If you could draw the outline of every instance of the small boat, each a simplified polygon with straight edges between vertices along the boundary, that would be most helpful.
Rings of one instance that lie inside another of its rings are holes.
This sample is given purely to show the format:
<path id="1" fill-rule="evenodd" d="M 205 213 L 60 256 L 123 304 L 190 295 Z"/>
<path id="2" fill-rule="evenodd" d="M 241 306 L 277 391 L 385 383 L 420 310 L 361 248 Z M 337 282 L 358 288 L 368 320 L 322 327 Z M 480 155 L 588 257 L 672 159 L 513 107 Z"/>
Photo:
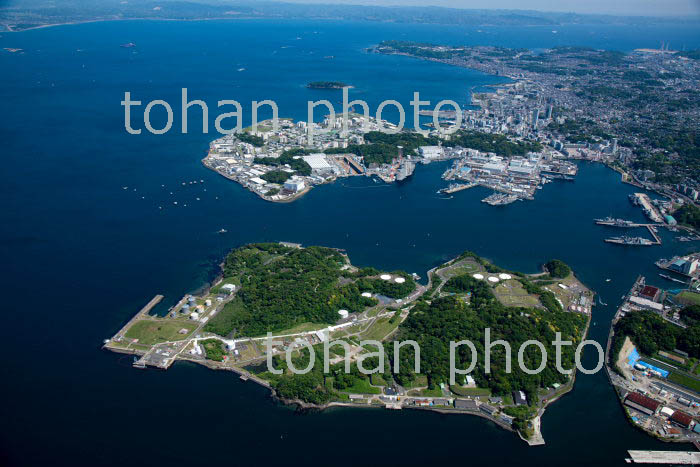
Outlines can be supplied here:
<path id="1" fill-rule="evenodd" d="M 223 234 L 227 233 L 227 230 L 223 228 L 221 229 L 216 233 Z"/>
<path id="2" fill-rule="evenodd" d="M 608 278 L 608 279 L 605 280 L 605 282 L 609 282 L 612 280 Z"/>
<path id="3" fill-rule="evenodd" d="M 125 48 L 132 48 L 136 47 L 136 44 L 132 42 L 128 42 L 130 43 L 121 44 L 120 47 Z"/>

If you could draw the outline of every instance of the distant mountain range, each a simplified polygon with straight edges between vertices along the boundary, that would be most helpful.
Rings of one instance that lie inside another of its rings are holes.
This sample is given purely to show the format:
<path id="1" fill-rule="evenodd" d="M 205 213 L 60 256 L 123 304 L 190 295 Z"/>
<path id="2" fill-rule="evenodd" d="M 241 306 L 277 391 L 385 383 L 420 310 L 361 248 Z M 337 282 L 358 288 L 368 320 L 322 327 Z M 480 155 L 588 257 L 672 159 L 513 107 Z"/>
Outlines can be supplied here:
<path id="1" fill-rule="evenodd" d="M 149 0 L 63 0 L 59 2 L 52 0 L 11 0 L 0 3 L 0 26 L 6 30 L 23 30 L 47 25 L 102 20 L 153 19 L 178 19 L 183 20 L 239 18 L 312 19 L 372 21 L 383 22 L 444 24 L 477 26 L 496 25 L 524 26 L 578 24 L 641 24 L 679 22 L 697 23 L 698 19 L 631 17 L 542 12 L 521 10 L 474 10 L 437 7 L 413 7 L 339 5 L 213 0 L 198 0 L 190 1 L 168 0 L 155 1 Z"/>

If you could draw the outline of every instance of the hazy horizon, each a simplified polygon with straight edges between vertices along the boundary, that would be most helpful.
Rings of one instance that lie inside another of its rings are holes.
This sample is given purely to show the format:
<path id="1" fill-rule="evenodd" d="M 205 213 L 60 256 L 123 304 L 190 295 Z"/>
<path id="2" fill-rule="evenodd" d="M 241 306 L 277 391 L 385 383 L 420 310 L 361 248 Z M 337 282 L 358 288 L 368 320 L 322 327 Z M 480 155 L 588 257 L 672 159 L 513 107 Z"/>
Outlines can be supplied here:
<path id="1" fill-rule="evenodd" d="M 163 0 L 159 2 L 138 0 L 73 0 L 66 3 L 79 8 L 82 2 L 92 6 L 117 4 L 139 6 L 145 3 L 158 3 L 165 4 L 175 2 L 193 3 L 215 5 L 261 5 L 275 3 L 329 5 L 391 7 L 438 7 L 468 10 L 503 10 L 534 11 L 546 13 L 567 13 L 622 16 L 673 17 L 700 18 L 700 0 L 619 0 L 612 2 L 608 0 L 590 0 L 586 1 L 574 0 L 527 0 L 523 1 L 515 0 Z M 0 10 L 7 7 L 18 8 L 25 7 L 29 8 L 44 7 L 54 8 L 62 4 L 51 0 L 0 0 Z"/>
<path id="2" fill-rule="evenodd" d="M 335 4 L 385 6 L 440 7 L 466 9 L 503 10 L 514 10 L 587 14 L 621 15 L 628 16 L 700 16 L 700 0 L 617 0 L 613 2 L 606 0 L 590 0 L 583 2 L 579 0 L 528 0 L 524 1 L 514 0 L 281 0 L 288 3 L 311 4 Z"/>

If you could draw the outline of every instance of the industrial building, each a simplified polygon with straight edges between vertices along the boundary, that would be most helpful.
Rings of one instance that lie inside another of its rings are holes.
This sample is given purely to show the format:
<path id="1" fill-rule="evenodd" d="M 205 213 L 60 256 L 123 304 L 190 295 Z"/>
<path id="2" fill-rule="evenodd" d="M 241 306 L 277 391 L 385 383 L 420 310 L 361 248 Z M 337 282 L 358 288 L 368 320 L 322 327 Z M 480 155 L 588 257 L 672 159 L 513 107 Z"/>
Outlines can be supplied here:
<path id="1" fill-rule="evenodd" d="M 672 422 L 686 429 L 691 429 L 695 423 L 692 417 L 688 414 L 677 409 L 670 418 Z"/>
<path id="2" fill-rule="evenodd" d="M 476 402 L 477 401 L 467 399 L 455 399 L 454 404 L 455 408 L 460 409 L 467 410 L 471 410 L 475 411 L 479 409 L 478 408 Z"/>
<path id="3" fill-rule="evenodd" d="M 626 397 L 624 403 L 625 405 L 649 416 L 654 415 L 661 404 L 657 401 L 641 394 L 637 393 L 629 393 Z"/>

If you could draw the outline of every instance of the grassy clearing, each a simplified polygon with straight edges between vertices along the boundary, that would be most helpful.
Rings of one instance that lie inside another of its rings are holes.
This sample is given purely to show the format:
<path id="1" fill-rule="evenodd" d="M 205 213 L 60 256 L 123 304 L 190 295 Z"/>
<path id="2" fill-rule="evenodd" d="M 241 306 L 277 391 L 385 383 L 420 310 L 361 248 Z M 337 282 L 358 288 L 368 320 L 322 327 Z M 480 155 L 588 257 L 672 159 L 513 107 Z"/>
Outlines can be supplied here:
<path id="1" fill-rule="evenodd" d="M 700 393 L 700 380 L 691 377 L 675 371 L 669 374 L 668 379 L 670 381 L 686 387 L 696 392 Z"/>
<path id="2" fill-rule="evenodd" d="M 676 301 L 682 304 L 689 305 L 700 305 L 700 294 L 686 290 L 676 295 L 675 298 Z"/>
<path id="3" fill-rule="evenodd" d="M 237 344 L 236 348 L 237 348 L 239 352 L 238 357 L 241 361 L 246 361 L 255 359 L 262 355 L 262 353 L 258 351 L 257 344 L 250 342 L 245 342 L 247 343 Z"/>
<path id="4" fill-rule="evenodd" d="M 465 261 L 458 266 L 451 269 L 442 273 L 443 276 L 446 280 L 454 276 L 457 276 L 465 274 L 472 274 L 478 272 L 483 272 L 484 268 L 477 263 L 472 261 Z"/>
<path id="5" fill-rule="evenodd" d="M 690 362 L 682 363 L 671 359 L 664 356 L 660 354 L 653 355 L 653 359 L 664 363 L 674 368 L 678 368 L 686 371 L 690 371 L 691 366 Z"/>
<path id="6" fill-rule="evenodd" d="M 503 305 L 513 307 L 534 307 L 540 305 L 539 299 L 535 295 L 531 295 L 525 290 L 520 282 L 516 280 L 509 280 L 499 283 L 493 290 L 494 294 Z"/>
<path id="7" fill-rule="evenodd" d="M 380 388 L 377 388 L 370 385 L 369 379 L 365 379 L 357 378 L 352 386 L 344 389 L 343 392 L 351 393 L 366 394 L 380 394 L 381 392 Z"/>
<path id="8" fill-rule="evenodd" d="M 438 386 L 434 387 L 436 388 L 430 389 L 423 389 L 419 392 L 421 396 L 432 397 L 442 397 L 443 395 L 441 388 Z"/>
<path id="9" fill-rule="evenodd" d="M 386 337 L 397 328 L 399 324 L 399 320 L 397 320 L 393 323 L 390 322 L 391 317 L 384 317 L 386 318 L 381 318 L 375 321 L 365 333 L 362 337 L 367 340 L 375 340 L 380 341 Z"/>
<path id="10" fill-rule="evenodd" d="M 139 344 L 148 345 L 153 345 L 161 342 L 182 340 L 188 337 L 197 327 L 197 323 L 189 321 L 179 320 L 156 320 L 145 319 L 136 321 L 126 332 L 125 337 L 132 339 L 138 339 Z M 188 331 L 184 334 L 178 333 L 183 329 Z"/>
<path id="11" fill-rule="evenodd" d="M 239 297 L 236 297 L 225 305 L 205 326 L 204 330 L 210 332 L 223 336 L 227 336 L 234 330 L 236 319 L 236 315 L 240 314 L 244 315 L 248 312 L 243 302 Z"/>
<path id="12" fill-rule="evenodd" d="M 240 285 L 240 281 L 238 277 L 228 277 L 223 279 L 220 283 L 215 286 L 211 288 L 210 293 L 213 294 L 226 293 L 224 294 L 230 293 L 222 289 L 224 285 L 228 284 L 232 284 L 238 286 Z"/>
<path id="13" fill-rule="evenodd" d="M 372 385 L 377 386 L 387 386 L 388 384 L 381 374 L 377 373 L 370 375 L 370 381 Z"/>
<path id="14" fill-rule="evenodd" d="M 454 393 L 461 396 L 477 396 L 481 397 L 483 396 L 487 397 L 491 395 L 490 389 L 486 388 L 468 388 L 454 385 L 456 386 L 450 386 L 450 390 Z"/>
<path id="15" fill-rule="evenodd" d="M 226 353 L 222 342 L 216 339 L 210 339 L 201 341 L 206 353 L 206 358 L 211 360 L 220 362 L 224 360 Z"/>
<path id="16" fill-rule="evenodd" d="M 428 384 L 428 380 L 426 375 L 420 374 L 415 376 L 416 377 L 413 382 L 404 386 L 407 389 L 409 389 L 421 387 L 426 387 Z"/>

